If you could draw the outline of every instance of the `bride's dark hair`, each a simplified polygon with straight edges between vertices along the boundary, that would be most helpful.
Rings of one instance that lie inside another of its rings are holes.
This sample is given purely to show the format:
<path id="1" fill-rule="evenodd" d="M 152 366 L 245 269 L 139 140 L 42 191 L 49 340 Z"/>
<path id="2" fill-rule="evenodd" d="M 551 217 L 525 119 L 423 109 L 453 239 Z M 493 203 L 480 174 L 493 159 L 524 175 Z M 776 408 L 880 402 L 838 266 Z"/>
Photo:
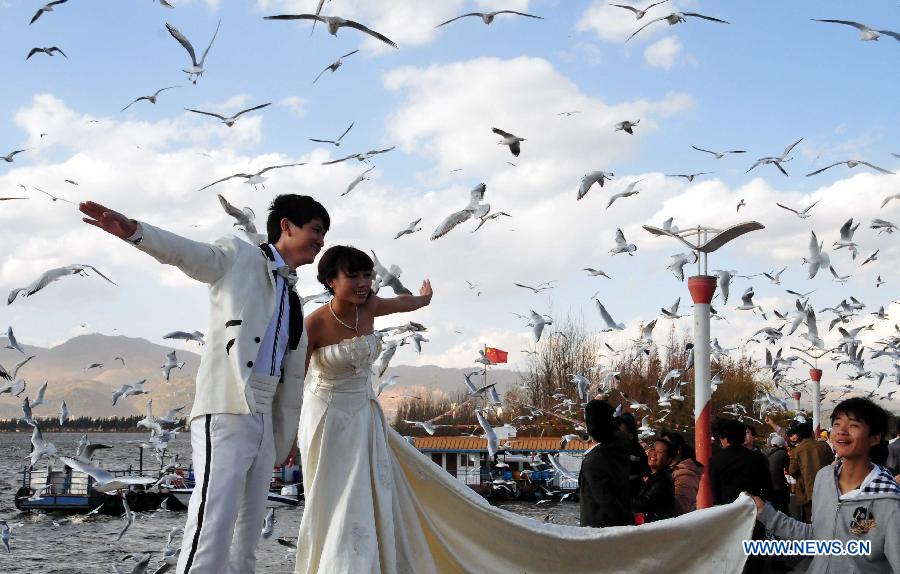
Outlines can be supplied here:
<path id="1" fill-rule="evenodd" d="M 366 253 L 352 246 L 337 245 L 329 248 L 323 253 L 319 261 L 317 271 L 317 279 L 331 295 L 335 295 L 333 289 L 328 285 L 328 281 L 336 278 L 339 272 L 352 273 L 363 271 L 372 271 L 374 267 L 374 262 Z"/>

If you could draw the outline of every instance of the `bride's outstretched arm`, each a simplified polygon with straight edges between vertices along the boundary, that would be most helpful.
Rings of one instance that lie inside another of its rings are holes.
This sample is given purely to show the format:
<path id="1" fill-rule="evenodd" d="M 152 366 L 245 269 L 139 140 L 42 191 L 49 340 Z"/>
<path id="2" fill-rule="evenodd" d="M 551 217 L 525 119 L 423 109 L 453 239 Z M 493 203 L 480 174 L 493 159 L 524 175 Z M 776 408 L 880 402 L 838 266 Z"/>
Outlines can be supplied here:
<path id="1" fill-rule="evenodd" d="M 430 282 L 427 278 L 423 282 L 420 288 L 420 293 L 418 296 L 408 295 L 401 295 L 391 298 L 382 298 L 374 295 L 375 304 L 374 316 L 382 316 L 397 313 L 414 311 L 430 304 L 433 293 Z"/>

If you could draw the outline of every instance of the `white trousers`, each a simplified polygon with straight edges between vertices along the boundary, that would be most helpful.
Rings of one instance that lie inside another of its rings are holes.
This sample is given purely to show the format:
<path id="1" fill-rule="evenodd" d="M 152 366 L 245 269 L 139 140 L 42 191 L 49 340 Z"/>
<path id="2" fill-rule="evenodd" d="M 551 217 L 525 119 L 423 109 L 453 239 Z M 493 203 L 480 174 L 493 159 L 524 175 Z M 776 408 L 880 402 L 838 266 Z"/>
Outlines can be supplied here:
<path id="1" fill-rule="evenodd" d="M 255 572 L 256 558 L 255 553 L 265 518 L 268 489 L 275 460 L 275 452 L 271 414 L 213 414 L 196 417 L 191 422 L 191 443 L 195 485 L 189 504 L 181 551 L 176 572 L 180 574 L 250 574 Z"/>

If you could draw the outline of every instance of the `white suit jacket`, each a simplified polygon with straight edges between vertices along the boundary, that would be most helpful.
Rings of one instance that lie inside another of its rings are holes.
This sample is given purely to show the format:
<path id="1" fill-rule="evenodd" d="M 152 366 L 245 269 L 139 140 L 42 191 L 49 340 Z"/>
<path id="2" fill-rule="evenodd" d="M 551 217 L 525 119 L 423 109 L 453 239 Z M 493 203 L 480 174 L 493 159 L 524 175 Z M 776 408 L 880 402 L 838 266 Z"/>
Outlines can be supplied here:
<path id="1" fill-rule="evenodd" d="M 195 396 L 190 418 L 216 413 L 254 414 L 252 391 L 247 383 L 263 337 L 271 319 L 275 305 L 275 281 L 273 273 L 277 266 L 261 249 L 233 236 L 226 236 L 211 244 L 191 240 L 140 221 L 142 237 L 136 248 L 150 255 L 162 263 L 176 266 L 191 278 L 209 284 L 210 320 L 196 382 Z M 297 338 L 296 329 L 302 329 L 302 312 L 296 292 L 291 286 L 291 339 L 282 362 L 282 377 L 274 397 L 272 417 L 277 463 L 285 461 L 296 441 L 302 398 L 306 351 L 308 342 L 305 330 Z"/>

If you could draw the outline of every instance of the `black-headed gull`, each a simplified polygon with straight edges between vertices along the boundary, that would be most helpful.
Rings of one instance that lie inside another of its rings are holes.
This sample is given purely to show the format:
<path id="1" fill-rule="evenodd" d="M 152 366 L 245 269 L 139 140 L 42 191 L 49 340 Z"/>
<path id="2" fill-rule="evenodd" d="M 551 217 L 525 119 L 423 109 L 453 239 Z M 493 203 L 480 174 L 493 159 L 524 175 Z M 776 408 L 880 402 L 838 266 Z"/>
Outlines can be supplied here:
<path id="1" fill-rule="evenodd" d="M 420 218 L 409 223 L 407 227 L 397 233 L 394 237 L 395 240 L 402 236 L 407 234 L 411 234 L 416 232 L 421 231 L 421 228 L 416 226 L 421 222 L 422 218 Z"/>
<path id="2" fill-rule="evenodd" d="M 197 110 L 195 109 L 185 108 L 186 110 L 191 112 L 210 116 L 218 118 L 228 127 L 232 127 L 240 116 L 246 113 L 264 108 L 272 104 L 270 102 L 242 110 L 232 116 L 226 117 L 219 114 Z"/>
<path id="3" fill-rule="evenodd" d="M 90 269 L 95 273 L 110 283 L 116 286 L 116 283 L 111 280 L 100 272 L 93 266 L 85 264 L 76 264 L 49 270 L 42 274 L 27 287 L 13 289 L 10 293 L 7 300 L 10 305 L 20 294 L 24 293 L 24 297 L 28 297 L 34 294 L 53 282 L 67 276 L 76 275 L 87 277 L 86 270 Z"/>
<path id="4" fill-rule="evenodd" d="M 697 252 L 691 252 L 689 253 L 679 253 L 671 256 L 670 261 L 666 268 L 671 271 L 679 281 L 684 281 L 684 274 L 683 267 L 688 264 L 697 263 Z"/>
<path id="5" fill-rule="evenodd" d="M 848 248 L 852 255 L 852 259 L 855 259 L 858 255 L 858 245 L 853 240 L 853 236 L 856 230 L 860 225 L 860 221 L 853 225 L 853 218 L 850 218 L 844 223 L 840 229 L 840 239 L 833 243 L 833 248 L 835 249 Z"/>
<path id="6" fill-rule="evenodd" d="M 335 16 L 331 17 L 325 17 L 315 14 L 301 14 L 297 15 L 283 15 L 265 16 L 264 19 L 273 20 L 311 20 L 321 22 L 327 25 L 330 35 L 337 36 L 338 28 L 345 27 L 354 28 L 375 38 L 395 48 L 398 48 L 397 44 L 385 36 L 357 22 L 339 17 Z"/>
<path id="7" fill-rule="evenodd" d="M 322 165 L 330 165 L 342 162 L 354 158 L 361 162 L 367 162 L 372 156 L 385 153 L 393 150 L 396 146 L 392 146 L 388 148 L 377 150 L 372 150 L 362 153 L 351 154 L 345 157 L 325 162 L 322 162 Z"/>
<path id="8" fill-rule="evenodd" d="M 811 217 L 811 215 L 809 212 L 821 199 L 814 202 L 805 208 L 801 211 L 792 208 L 777 202 L 776 203 L 777 206 L 786 210 L 790 211 L 799 217 L 799 218 L 804 219 Z"/>
<path id="9" fill-rule="evenodd" d="M 146 382 L 146 378 L 135 383 L 134 385 L 124 384 L 118 389 L 112 393 L 112 406 L 115 406 L 119 399 L 140 394 L 145 394 L 147 391 L 143 389 Z"/>
<path id="10" fill-rule="evenodd" d="M 149 96 L 142 96 L 135 99 L 119 111 L 124 111 L 129 108 L 133 104 L 143 100 L 147 100 L 152 104 L 156 104 L 157 98 L 161 92 L 171 89 L 183 87 L 178 85 L 161 88 Z"/>
<path id="11" fill-rule="evenodd" d="M 895 174 L 893 172 L 862 160 L 846 160 L 844 161 L 840 161 L 806 174 L 807 177 L 821 173 L 830 168 L 840 165 L 845 165 L 851 169 L 856 167 L 859 165 L 865 165 L 879 172 L 887 174 Z"/>
<path id="12" fill-rule="evenodd" d="M 325 71 L 329 70 L 333 73 L 343 64 L 342 60 L 358 52 L 360 50 L 356 49 L 341 56 L 336 60 L 324 68 L 315 78 L 312 83 L 315 84 Z"/>
<path id="13" fill-rule="evenodd" d="M 796 146 L 804 139 L 800 138 L 786 147 L 781 155 L 777 157 L 769 156 L 758 159 L 745 173 L 748 173 L 759 165 L 770 164 L 775 165 L 786 177 L 788 175 L 781 163 L 791 160 L 787 157 L 794 148 Z"/>
<path id="14" fill-rule="evenodd" d="M 35 47 L 30 50 L 26 57 L 26 61 L 34 55 L 38 53 L 44 53 L 47 55 L 52 57 L 55 53 L 59 53 L 67 59 L 67 55 L 59 48 L 55 46 L 49 47 Z"/>
<path id="15" fill-rule="evenodd" d="M 776 273 L 774 270 L 770 272 L 764 272 L 763 275 L 770 280 L 771 284 L 780 285 L 781 283 L 781 276 L 787 268 L 786 266 Z"/>
<path id="16" fill-rule="evenodd" d="M 395 295 L 412 295 L 411 291 L 404 286 L 400 279 L 402 272 L 401 268 L 394 263 L 387 267 L 381 263 L 373 249 L 372 253 L 373 263 L 373 270 L 375 274 L 375 278 L 372 285 L 372 290 L 377 293 L 382 287 L 390 287 Z"/>
<path id="17" fill-rule="evenodd" d="M 614 248 L 609 251 L 613 255 L 621 253 L 626 253 L 631 257 L 637 249 L 635 244 L 627 242 L 621 229 L 620 228 L 616 230 L 615 241 L 616 244 Z"/>
<path id="18" fill-rule="evenodd" d="M 900 41 L 900 33 L 887 30 L 876 30 L 858 22 L 833 19 L 810 19 L 813 21 L 841 24 L 851 26 L 860 31 L 860 39 L 864 41 L 877 41 L 881 35 L 886 35 Z"/>
<path id="19" fill-rule="evenodd" d="M 37 20 L 46 12 L 50 12 L 54 10 L 54 6 L 67 2 L 69 0 L 54 0 L 44 5 L 43 7 L 39 8 L 29 23 L 29 25 L 33 24 Z"/>
<path id="20" fill-rule="evenodd" d="M 178 362 L 175 349 L 166 355 L 166 362 L 160 366 L 163 375 L 166 381 L 170 381 L 170 373 L 173 368 L 177 368 L 180 370 L 184 367 L 185 363 L 184 361 L 179 361 Z"/>
<path id="21" fill-rule="evenodd" d="M 529 312 L 531 313 L 529 321 L 526 325 L 533 327 L 532 332 L 535 343 L 539 342 L 545 326 L 552 324 L 552 319 L 541 315 L 532 310 Z"/>
<path id="22" fill-rule="evenodd" d="M 71 468 L 80 472 L 90 475 L 94 480 L 93 488 L 99 492 L 108 492 L 130 487 L 132 485 L 147 485 L 155 483 L 156 479 L 151 477 L 129 476 L 116 476 L 104 469 L 90 464 L 86 464 L 76 459 L 65 457 L 59 457 L 59 460 Z"/>
<path id="23" fill-rule="evenodd" d="M 621 198 L 629 197 L 636 194 L 641 193 L 636 189 L 636 185 L 641 181 L 643 181 L 643 178 L 632 182 L 628 185 L 624 191 L 611 195 L 606 208 L 607 209 L 616 201 Z"/>
<path id="24" fill-rule="evenodd" d="M 592 268 L 583 268 L 583 270 L 587 271 L 589 276 L 602 276 L 608 278 L 606 279 L 611 279 L 603 270 L 599 270 Z"/>
<path id="25" fill-rule="evenodd" d="M 811 232 L 809 247 L 809 258 L 803 258 L 803 263 L 809 265 L 809 271 L 808 278 L 811 279 L 816 276 L 820 268 L 830 266 L 830 259 L 828 255 L 823 249 L 823 242 L 819 242 L 814 231 Z"/>
<path id="26" fill-rule="evenodd" d="M 255 212 L 249 207 L 245 207 L 240 209 L 228 202 L 226 198 L 219 193 L 217 196 L 222 207 L 226 213 L 236 220 L 233 225 L 244 231 L 254 244 L 264 243 L 267 237 L 259 233 L 255 225 Z M 201 339 L 199 342 L 203 343 L 201 334 Z"/>
<path id="27" fill-rule="evenodd" d="M 695 17 L 707 20 L 721 23 L 730 24 L 728 21 L 692 12 L 674 12 L 666 16 L 652 20 L 634 32 L 626 41 L 627 42 L 641 31 L 655 22 L 666 21 L 670 26 L 685 22 L 687 17 Z"/>
<path id="28" fill-rule="evenodd" d="M 443 22 L 435 27 L 438 28 L 463 18 L 468 17 L 480 17 L 485 25 L 489 25 L 493 22 L 496 16 L 502 14 L 508 14 L 517 15 L 534 19 L 543 19 L 543 17 L 521 12 L 510 10 L 499 10 L 501 11 L 487 12 L 473 12 L 464 14 Z"/>
<path id="29" fill-rule="evenodd" d="M 194 341 L 200 344 L 201 346 L 205 344 L 203 333 L 196 330 L 192 332 L 176 331 L 168 333 L 161 338 L 166 339 L 177 339 L 187 341 Z"/>
<path id="30" fill-rule="evenodd" d="M 697 172 L 699 173 L 683 174 L 666 174 L 666 177 L 680 177 L 685 179 L 689 182 L 693 182 L 696 177 L 703 175 L 707 175 L 713 172 Z"/>
<path id="31" fill-rule="evenodd" d="M 56 454 L 57 450 L 54 444 L 44 440 L 40 428 L 34 425 L 31 438 L 32 450 L 30 454 L 30 463 L 32 467 L 37 464 L 37 462 L 44 458 L 48 458 L 52 455 Z"/>
<path id="32" fill-rule="evenodd" d="M 355 122 L 351 122 L 351 123 L 344 131 L 336 140 L 328 140 L 309 138 L 309 141 L 320 143 L 328 143 L 334 145 L 335 147 L 339 147 L 343 138 L 350 130 L 354 126 Z"/>
<path id="33" fill-rule="evenodd" d="M 502 137 L 501 141 L 498 142 L 498 145 L 504 145 L 508 146 L 512 155 L 518 157 L 520 153 L 520 142 L 525 141 L 525 138 L 518 137 L 513 134 L 497 128 L 492 128 L 492 132 Z"/>
<path id="34" fill-rule="evenodd" d="M 222 182 L 235 178 L 243 178 L 247 180 L 246 183 L 254 187 L 261 186 L 265 189 L 264 183 L 268 178 L 262 176 L 265 172 L 275 169 L 279 169 L 289 167 L 301 166 L 306 164 L 301 162 L 302 163 L 295 163 L 270 166 L 264 168 L 256 173 L 248 174 L 242 173 L 234 174 L 213 182 L 197 190 L 201 191 Z"/>
<path id="35" fill-rule="evenodd" d="M 12 163 L 14 161 L 14 157 L 18 154 L 28 150 L 26 149 L 21 149 L 19 150 L 15 150 L 4 156 L 0 156 L 0 160 L 3 160 L 8 163 Z"/>
<path id="36" fill-rule="evenodd" d="M 355 187 L 363 181 L 366 181 L 370 179 L 369 173 L 374 170 L 376 166 L 372 166 L 364 171 L 351 181 L 348 185 L 345 191 L 340 194 L 342 196 L 346 195 L 352 191 Z"/>
<path id="37" fill-rule="evenodd" d="M 639 124 L 640 120 L 639 119 L 634 121 L 630 121 L 626 120 L 616 123 L 614 127 L 614 131 L 623 131 L 633 136 L 633 127 Z"/>
<path id="38" fill-rule="evenodd" d="M 609 332 L 614 330 L 618 330 L 620 331 L 625 329 L 625 323 L 616 323 L 604 306 L 598 299 L 594 299 L 599 312 L 605 324 L 605 328 L 600 330 L 603 332 Z"/>
<path id="39" fill-rule="evenodd" d="M 5 336 L 7 339 L 7 343 L 4 348 L 18 351 L 23 354 L 26 354 L 18 342 L 13 330 L 12 326 L 9 326 Z"/>
<path id="40" fill-rule="evenodd" d="M 635 7 L 626 5 L 616 4 L 610 4 L 613 6 L 622 8 L 627 10 L 631 12 L 635 15 L 635 19 L 639 20 L 643 18 L 649 10 L 656 6 L 666 3 L 669 0 L 662 0 L 662 1 L 653 3 L 643 9 L 639 9 Z"/>
<path id="41" fill-rule="evenodd" d="M 214 34 L 198 63 L 196 56 L 195 51 L 192 45 L 184 35 L 176 28 L 167 22 L 166 27 L 169 32 L 182 46 L 188 53 L 192 61 L 192 66 L 182 70 L 189 75 L 187 76 L 195 85 L 198 79 L 205 71 L 205 60 L 212 45 L 215 40 L 221 24 L 221 20 L 219 20 Z"/>
<path id="42" fill-rule="evenodd" d="M 721 159 L 729 154 L 733 154 L 746 153 L 746 150 L 740 150 L 716 151 L 709 150 L 697 147 L 698 146 L 691 145 L 692 148 L 699 151 L 711 154 L 717 159 Z"/>
<path id="43" fill-rule="evenodd" d="M 885 220 L 874 218 L 870 226 L 870 229 L 878 230 L 878 233 L 887 232 L 889 235 L 898 229 L 897 225 Z"/>
<path id="44" fill-rule="evenodd" d="M 476 211 L 483 210 L 481 201 L 483 200 L 486 189 L 485 183 L 480 183 L 470 191 L 470 200 L 467 206 L 462 209 L 447 216 L 444 220 L 433 232 L 430 239 L 435 240 L 443 236 L 455 227 L 471 218 Z"/>
<path id="45" fill-rule="evenodd" d="M 611 172 L 597 171 L 593 171 L 583 176 L 577 195 L 577 199 L 579 200 L 585 196 L 593 185 L 596 183 L 602 188 L 604 185 L 605 180 L 611 179 L 615 174 Z"/>

